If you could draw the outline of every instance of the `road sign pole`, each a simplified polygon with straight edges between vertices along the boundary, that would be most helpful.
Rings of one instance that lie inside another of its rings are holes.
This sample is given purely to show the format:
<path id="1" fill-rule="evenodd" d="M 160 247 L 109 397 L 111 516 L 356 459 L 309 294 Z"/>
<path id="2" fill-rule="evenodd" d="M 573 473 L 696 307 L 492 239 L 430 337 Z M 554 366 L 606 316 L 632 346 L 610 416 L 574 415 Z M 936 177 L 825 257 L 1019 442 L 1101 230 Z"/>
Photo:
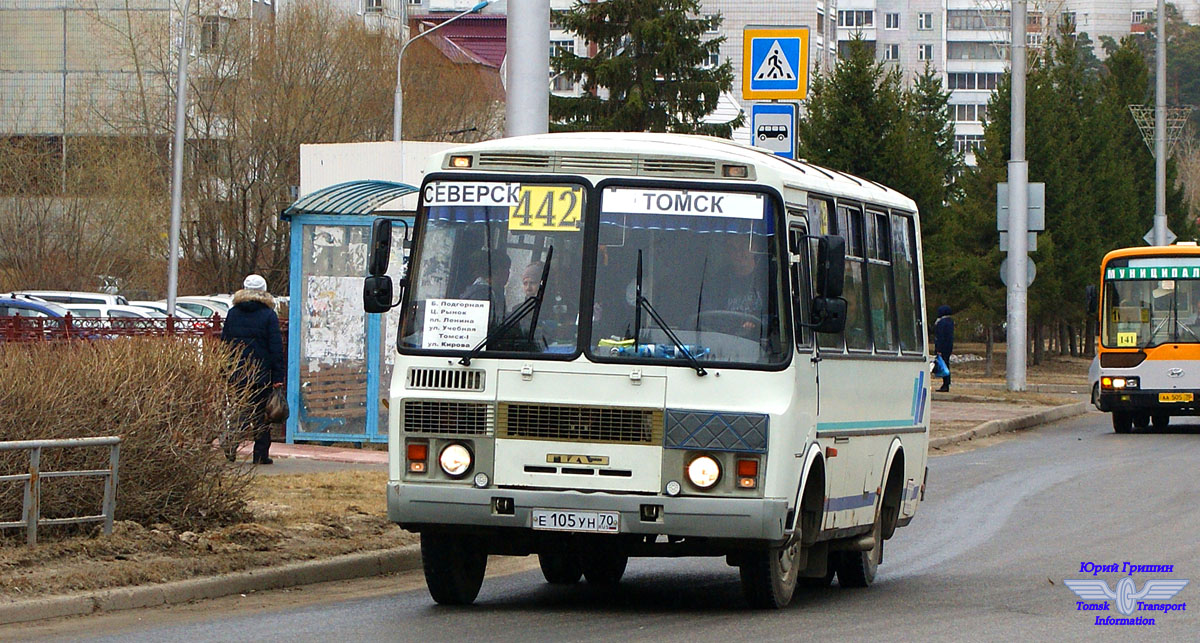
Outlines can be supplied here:
<path id="1" fill-rule="evenodd" d="M 1166 91 L 1165 12 L 1165 0 L 1158 0 L 1157 7 L 1156 79 L 1155 122 L 1154 130 L 1155 144 L 1156 205 L 1153 221 L 1154 245 L 1159 246 L 1167 245 L 1167 219 L 1165 208 L 1166 158 Z"/>
<path id="2" fill-rule="evenodd" d="M 1025 157 L 1026 22 L 1026 0 L 1013 0 L 1011 54 L 1012 83 L 1011 100 L 1011 156 L 1008 166 L 1009 203 L 1007 281 L 1007 342 L 1006 377 L 1008 391 L 1023 391 L 1026 387 L 1027 275 L 1027 236 L 1028 166 Z"/>

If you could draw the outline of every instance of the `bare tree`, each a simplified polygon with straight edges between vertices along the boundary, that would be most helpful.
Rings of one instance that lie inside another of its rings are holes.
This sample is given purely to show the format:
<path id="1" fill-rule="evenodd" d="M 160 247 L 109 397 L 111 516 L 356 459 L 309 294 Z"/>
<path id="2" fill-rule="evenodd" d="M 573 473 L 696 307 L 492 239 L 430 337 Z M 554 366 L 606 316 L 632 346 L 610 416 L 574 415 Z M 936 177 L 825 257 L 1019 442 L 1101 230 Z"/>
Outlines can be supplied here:
<path id="1" fill-rule="evenodd" d="M 243 15 L 191 17 L 184 222 L 181 239 L 181 292 L 227 292 L 249 272 L 262 272 L 276 289 L 286 282 L 288 266 L 288 229 L 279 218 L 299 181 L 299 146 L 308 143 L 390 140 L 397 42 L 388 32 L 369 29 L 351 15 L 321 2 L 292 3 L 270 20 Z M 72 107 L 77 125 L 93 135 L 69 137 L 65 163 L 61 151 L 12 142 L 13 155 L 0 153 L 0 185 L 36 166 L 40 180 L 5 192 L 22 197 L 40 190 L 59 199 L 53 207 L 35 208 L 32 201 L 16 199 L 0 205 L 0 224 L 10 212 L 20 225 L 7 226 L 0 241 L 35 235 L 26 258 L 0 256 L 0 278 L 21 286 L 86 287 L 98 275 L 117 275 L 159 294 L 166 257 L 165 238 L 178 32 L 179 11 L 133 12 L 133 0 L 89 0 L 97 58 L 123 74 L 80 76 L 81 100 Z M 406 130 L 413 139 L 470 141 L 495 136 L 501 129 L 502 93 L 495 70 L 442 53 L 436 46 L 421 42 L 406 55 Z M 59 226 L 81 236 L 81 246 L 140 249 L 140 254 L 109 263 L 77 248 L 76 255 L 64 254 L 65 242 L 46 239 Z M 56 258 L 64 268 L 33 275 L 31 266 Z M 55 166 L 64 169 L 61 184 L 51 186 Z M 79 194 L 76 205 L 68 208 L 66 194 Z"/>

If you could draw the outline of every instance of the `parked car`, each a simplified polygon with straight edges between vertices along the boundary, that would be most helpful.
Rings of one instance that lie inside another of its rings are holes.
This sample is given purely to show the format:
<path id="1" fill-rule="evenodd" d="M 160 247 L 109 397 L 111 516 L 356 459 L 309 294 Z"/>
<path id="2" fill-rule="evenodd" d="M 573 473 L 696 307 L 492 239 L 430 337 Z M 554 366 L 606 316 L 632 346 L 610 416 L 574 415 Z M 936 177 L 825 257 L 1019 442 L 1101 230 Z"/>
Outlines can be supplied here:
<path id="1" fill-rule="evenodd" d="M 25 317 L 60 318 L 65 316 L 67 312 L 66 308 L 52 302 L 42 302 L 25 299 L 9 298 L 0 298 L 0 317 L 10 316 Z"/>
<path id="2" fill-rule="evenodd" d="M 150 319 L 165 318 L 166 313 L 131 305 L 86 304 L 82 303 L 70 303 L 60 305 L 76 317 L 84 317 Z"/>
<path id="3" fill-rule="evenodd" d="M 148 301 L 132 301 L 128 305 L 137 307 L 144 308 L 162 313 L 163 316 L 166 316 L 167 310 L 167 304 L 164 302 Z M 181 319 L 194 318 L 199 316 L 177 305 L 176 308 L 176 317 Z"/>
<path id="4" fill-rule="evenodd" d="M 73 303 L 123 305 L 128 303 L 125 297 L 118 295 L 100 293 L 69 291 L 47 291 L 25 290 L 21 291 L 14 291 L 14 296 L 21 297 L 26 296 L 57 303 Z"/>
<path id="5" fill-rule="evenodd" d="M 222 318 L 224 318 L 230 306 L 222 301 L 208 297 L 198 296 L 176 297 L 176 307 L 187 311 L 201 317 L 210 318 L 215 314 Z M 165 300 L 158 301 L 165 306 L 166 302 Z"/>

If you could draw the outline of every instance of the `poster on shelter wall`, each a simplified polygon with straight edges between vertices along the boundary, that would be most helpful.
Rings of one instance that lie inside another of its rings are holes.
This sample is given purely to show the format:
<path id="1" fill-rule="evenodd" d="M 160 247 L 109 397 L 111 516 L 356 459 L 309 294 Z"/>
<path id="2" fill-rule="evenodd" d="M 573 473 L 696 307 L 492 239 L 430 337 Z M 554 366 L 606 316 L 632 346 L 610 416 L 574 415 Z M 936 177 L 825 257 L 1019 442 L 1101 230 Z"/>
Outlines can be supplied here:
<path id="1" fill-rule="evenodd" d="M 304 340 L 305 357 L 311 364 L 330 363 L 349 359 L 365 360 L 365 314 L 362 308 L 362 277 L 308 276 L 305 293 Z"/>

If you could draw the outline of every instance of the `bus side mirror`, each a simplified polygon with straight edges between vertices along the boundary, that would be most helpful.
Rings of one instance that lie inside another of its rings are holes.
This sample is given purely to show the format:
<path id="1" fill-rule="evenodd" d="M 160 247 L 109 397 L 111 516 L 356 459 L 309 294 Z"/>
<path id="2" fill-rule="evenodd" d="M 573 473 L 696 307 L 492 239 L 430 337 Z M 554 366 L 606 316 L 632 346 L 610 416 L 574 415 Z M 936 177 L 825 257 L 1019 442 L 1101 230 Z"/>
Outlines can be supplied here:
<path id="1" fill-rule="evenodd" d="M 832 299 L 842 297 L 845 271 L 845 238 L 835 235 L 824 235 L 819 238 L 818 245 L 816 275 L 817 297 Z"/>
<path id="2" fill-rule="evenodd" d="M 847 303 L 843 297 L 816 297 L 812 303 L 812 317 L 814 321 L 813 328 L 817 333 L 842 333 L 846 325 Z"/>
<path id="3" fill-rule="evenodd" d="M 373 275 L 365 278 L 363 295 L 364 309 L 366 313 L 384 313 L 392 309 L 393 293 L 392 282 L 390 277 L 386 275 Z"/>
<path id="4" fill-rule="evenodd" d="M 394 307 L 393 298 L 393 286 L 391 278 L 386 274 L 389 264 L 392 239 L 392 220 L 381 218 L 373 222 L 369 245 L 368 264 L 368 276 L 364 280 L 363 303 L 365 313 L 384 313 Z M 398 222 L 404 226 L 404 239 L 408 240 L 408 224 L 402 220 Z M 401 279 L 400 283 L 401 291 L 406 286 L 406 279 Z"/>
<path id="5" fill-rule="evenodd" d="M 1086 286 L 1087 311 L 1089 315 L 1094 315 L 1098 313 L 1099 302 L 1098 289 L 1095 284 Z"/>
<path id="6" fill-rule="evenodd" d="M 388 219 L 381 218 L 375 220 L 372 225 L 368 266 L 368 274 L 374 277 L 386 274 L 390 258 L 392 221 Z"/>

